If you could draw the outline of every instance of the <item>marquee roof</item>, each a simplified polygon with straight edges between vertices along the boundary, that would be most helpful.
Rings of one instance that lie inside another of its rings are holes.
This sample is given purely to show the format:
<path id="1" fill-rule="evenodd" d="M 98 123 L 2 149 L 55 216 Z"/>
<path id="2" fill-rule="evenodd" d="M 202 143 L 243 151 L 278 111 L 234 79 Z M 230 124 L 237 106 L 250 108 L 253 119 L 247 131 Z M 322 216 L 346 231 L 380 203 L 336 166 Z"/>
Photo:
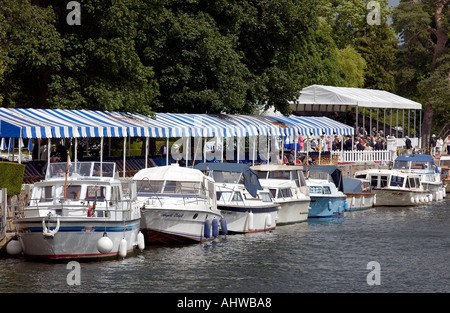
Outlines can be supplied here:
<path id="1" fill-rule="evenodd" d="M 343 87 L 316 85 L 312 85 L 302 89 L 300 97 L 291 105 L 301 104 L 301 105 L 342 106 L 354 106 L 370 108 L 382 108 L 405 109 L 422 109 L 422 105 L 419 103 L 383 90 L 366 89 Z"/>

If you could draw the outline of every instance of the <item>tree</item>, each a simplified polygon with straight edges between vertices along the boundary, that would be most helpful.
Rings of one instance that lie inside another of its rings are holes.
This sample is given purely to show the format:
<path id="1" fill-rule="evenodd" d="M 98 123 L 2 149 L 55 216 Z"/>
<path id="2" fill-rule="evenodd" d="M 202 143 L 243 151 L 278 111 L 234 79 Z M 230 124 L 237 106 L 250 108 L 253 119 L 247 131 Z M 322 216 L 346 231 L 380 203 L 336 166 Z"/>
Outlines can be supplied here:
<path id="1" fill-rule="evenodd" d="M 449 48 L 450 24 L 449 26 L 450 11 L 448 5 L 450 0 L 430 1 L 416 1 L 402 1 L 394 11 L 393 19 L 396 30 L 400 33 L 400 37 L 406 45 L 406 49 L 401 54 L 401 64 L 403 68 L 399 69 L 398 79 L 405 79 L 405 83 L 399 82 L 400 92 L 404 94 L 408 94 L 408 89 L 418 94 L 425 106 L 423 117 L 422 132 L 425 146 L 428 146 L 431 131 L 438 131 L 448 119 L 450 91 Z M 438 124 L 433 122 L 433 117 L 436 110 L 443 113 L 437 117 Z"/>

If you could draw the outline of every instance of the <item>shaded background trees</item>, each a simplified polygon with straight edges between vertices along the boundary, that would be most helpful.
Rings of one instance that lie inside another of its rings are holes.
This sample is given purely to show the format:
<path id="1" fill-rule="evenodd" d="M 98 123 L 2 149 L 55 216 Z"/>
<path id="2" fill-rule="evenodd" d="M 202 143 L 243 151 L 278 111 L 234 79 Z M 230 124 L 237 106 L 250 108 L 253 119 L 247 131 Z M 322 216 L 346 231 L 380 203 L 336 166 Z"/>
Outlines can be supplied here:
<path id="1" fill-rule="evenodd" d="M 140 112 L 253 113 L 271 106 L 285 114 L 290 113 L 288 102 L 296 98 L 303 87 L 316 84 L 382 89 L 399 94 L 426 104 L 424 123 L 439 126 L 448 119 L 448 23 L 448 1 L 403 1 L 392 13 L 386 0 L 379 0 L 381 8 L 381 25 L 367 24 L 367 0 L 281 0 L 277 1 L 199 0 L 80 0 L 82 25 L 68 25 L 66 18 L 70 11 L 66 8 L 68 1 L 42 0 L 0 0 L 0 100 L 2 106 L 110 110 Z M 388 23 L 389 15 L 393 18 L 394 24 Z M 400 46 L 395 35 L 399 34 Z"/>

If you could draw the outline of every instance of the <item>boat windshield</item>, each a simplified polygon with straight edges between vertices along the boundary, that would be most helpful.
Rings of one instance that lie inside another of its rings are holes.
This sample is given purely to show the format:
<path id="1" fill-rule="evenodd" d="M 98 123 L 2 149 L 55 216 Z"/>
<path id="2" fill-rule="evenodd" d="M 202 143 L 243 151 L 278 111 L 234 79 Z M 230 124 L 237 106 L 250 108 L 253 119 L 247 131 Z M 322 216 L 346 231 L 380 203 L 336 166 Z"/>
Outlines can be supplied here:
<path id="1" fill-rule="evenodd" d="M 332 182 L 331 177 L 328 173 L 324 172 L 313 171 L 309 171 L 308 174 L 308 178 L 313 179 L 325 180 L 329 182 Z"/>
<path id="2" fill-rule="evenodd" d="M 244 184 L 244 178 L 242 174 L 243 173 L 238 172 L 222 171 L 212 171 L 212 176 L 214 179 L 216 183 L 225 183 L 240 184 Z"/>
<path id="3" fill-rule="evenodd" d="M 138 196 L 143 197 L 150 197 L 163 194 L 166 195 L 189 195 L 198 196 L 206 198 L 206 189 L 201 182 L 181 181 L 153 181 L 143 180 L 141 181 L 137 181 L 137 192 Z"/>

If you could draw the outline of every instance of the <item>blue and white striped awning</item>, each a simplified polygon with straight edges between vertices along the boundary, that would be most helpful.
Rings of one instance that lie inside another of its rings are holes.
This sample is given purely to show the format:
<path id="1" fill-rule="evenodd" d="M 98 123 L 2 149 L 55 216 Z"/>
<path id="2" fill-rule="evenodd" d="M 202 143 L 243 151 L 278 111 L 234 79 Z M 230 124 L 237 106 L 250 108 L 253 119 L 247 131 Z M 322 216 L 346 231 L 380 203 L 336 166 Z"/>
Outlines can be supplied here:
<path id="1" fill-rule="evenodd" d="M 156 118 L 147 115 L 115 112 L 59 109 L 36 109 L 0 108 L 0 138 L 65 138 L 88 137 L 154 137 L 158 138 L 177 137 L 239 137 L 263 135 L 268 136 L 292 136 L 300 134 L 307 136 L 319 136 L 323 134 L 353 135 L 353 128 L 325 117 L 302 117 L 298 116 L 280 117 L 221 114 L 191 114 L 169 113 L 155 113 Z"/>

